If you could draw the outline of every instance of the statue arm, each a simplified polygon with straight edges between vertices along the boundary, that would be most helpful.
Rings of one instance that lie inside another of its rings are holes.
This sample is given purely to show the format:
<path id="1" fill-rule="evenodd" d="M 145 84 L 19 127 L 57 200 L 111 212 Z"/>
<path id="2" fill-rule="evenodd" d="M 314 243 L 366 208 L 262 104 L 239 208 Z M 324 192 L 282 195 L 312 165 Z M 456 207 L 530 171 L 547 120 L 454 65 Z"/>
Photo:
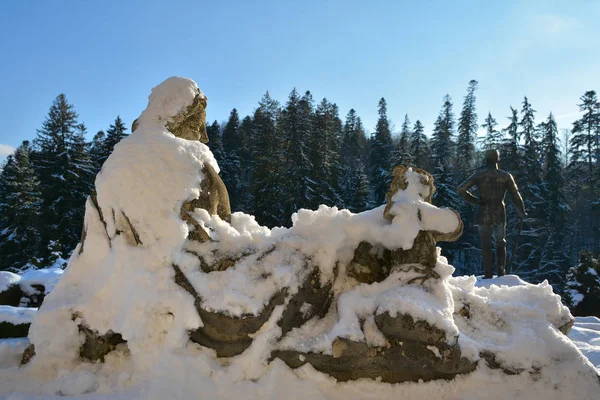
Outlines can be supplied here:
<path id="1" fill-rule="evenodd" d="M 512 175 L 509 174 L 508 189 L 510 193 L 513 202 L 521 219 L 525 218 L 528 215 L 525 211 L 524 202 Z"/>
<path id="2" fill-rule="evenodd" d="M 457 190 L 457 193 L 467 202 L 474 205 L 482 205 L 483 203 L 481 199 L 475 196 L 468 190 L 476 184 L 472 176 L 465 181 L 465 182 L 461 184 Z"/>

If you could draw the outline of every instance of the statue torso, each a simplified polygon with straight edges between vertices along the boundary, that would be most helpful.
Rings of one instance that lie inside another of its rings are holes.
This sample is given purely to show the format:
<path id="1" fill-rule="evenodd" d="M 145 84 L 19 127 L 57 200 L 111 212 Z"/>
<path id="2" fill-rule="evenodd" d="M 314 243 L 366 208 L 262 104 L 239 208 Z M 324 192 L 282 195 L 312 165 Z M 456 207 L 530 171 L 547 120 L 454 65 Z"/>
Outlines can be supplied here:
<path id="1" fill-rule="evenodd" d="M 478 188 L 480 197 L 484 204 L 477 208 L 475 220 L 475 224 L 494 225 L 505 225 L 506 221 L 506 216 L 504 199 L 511 179 L 511 174 L 499 169 L 491 168 L 479 172 L 474 175 L 472 179 Z"/>

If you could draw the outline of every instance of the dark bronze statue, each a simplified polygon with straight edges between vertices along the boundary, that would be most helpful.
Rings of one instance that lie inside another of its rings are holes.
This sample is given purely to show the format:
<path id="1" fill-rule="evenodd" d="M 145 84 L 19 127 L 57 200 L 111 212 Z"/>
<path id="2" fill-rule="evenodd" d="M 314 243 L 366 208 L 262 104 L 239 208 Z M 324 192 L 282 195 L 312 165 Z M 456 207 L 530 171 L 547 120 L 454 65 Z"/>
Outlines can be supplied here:
<path id="1" fill-rule="evenodd" d="M 478 227 L 482 251 L 484 278 L 492 278 L 493 274 L 492 233 L 495 241 L 497 270 L 499 276 L 505 275 L 506 255 L 506 215 L 504 199 L 508 190 L 519 215 L 523 220 L 527 215 L 524 208 L 523 201 L 516 184 L 511 174 L 498 168 L 499 153 L 495 150 L 487 150 L 485 157 L 486 168 L 469 177 L 457 190 L 458 194 L 467 202 L 477 206 L 475 218 L 475 223 Z M 479 192 L 479 197 L 475 196 L 468 190 L 475 185 Z"/>

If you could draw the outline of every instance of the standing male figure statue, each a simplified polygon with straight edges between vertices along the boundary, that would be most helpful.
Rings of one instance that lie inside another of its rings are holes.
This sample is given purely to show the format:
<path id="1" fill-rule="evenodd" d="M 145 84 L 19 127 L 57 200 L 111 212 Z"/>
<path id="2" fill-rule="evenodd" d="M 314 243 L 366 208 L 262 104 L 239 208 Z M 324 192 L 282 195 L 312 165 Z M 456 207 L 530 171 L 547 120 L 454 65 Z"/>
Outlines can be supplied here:
<path id="1" fill-rule="evenodd" d="M 475 221 L 479 231 L 484 271 L 484 278 L 493 278 L 492 232 L 495 241 L 498 276 L 505 275 L 506 255 L 506 215 L 504 199 L 508 190 L 519 215 L 523 219 L 527 216 L 522 198 L 511 174 L 498 168 L 499 152 L 495 150 L 488 150 L 485 155 L 486 168 L 474 174 L 461 184 L 457 192 L 463 199 L 469 203 L 477 206 Z M 475 196 L 468 190 L 475 185 L 479 191 L 479 197 Z"/>

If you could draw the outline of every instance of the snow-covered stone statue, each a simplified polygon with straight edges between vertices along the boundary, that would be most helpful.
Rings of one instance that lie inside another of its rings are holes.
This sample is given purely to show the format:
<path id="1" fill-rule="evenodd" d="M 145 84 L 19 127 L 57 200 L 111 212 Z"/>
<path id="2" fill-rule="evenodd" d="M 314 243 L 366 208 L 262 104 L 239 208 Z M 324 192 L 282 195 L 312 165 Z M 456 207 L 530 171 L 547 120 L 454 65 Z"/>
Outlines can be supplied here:
<path id="1" fill-rule="evenodd" d="M 391 256 L 392 266 L 413 268 L 420 272 L 421 276 L 414 279 L 422 281 L 431 278 L 440 278 L 434 271 L 437 259 L 436 243 L 440 241 L 455 241 L 461 236 L 463 229 L 463 224 L 458 212 L 452 209 L 441 209 L 431 205 L 432 197 L 435 192 L 434 179 L 428 172 L 417 168 L 412 170 L 402 166 L 396 166 L 393 172 L 393 178 L 390 191 L 386 195 L 387 202 L 383 217 L 391 221 L 398 219 L 401 224 L 410 224 L 419 223 L 420 229 L 411 248 L 407 250 L 401 249 L 393 251 Z M 417 208 L 413 206 L 416 199 L 418 201 Z"/>
<path id="2" fill-rule="evenodd" d="M 494 399 L 509 398 L 533 391 L 545 398 L 579 399 L 600 389 L 595 369 L 559 330 L 567 331 L 572 317 L 548 284 L 531 285 L 512 277 L 512 286 L 478 287 L 475 277 L 452 277 L 453 268 L 435 245 L 439 240 L 456 240 L 463 227 L 457 212 L 429 204 L 434 191 L 433 178 L 423 170 L 396 167 L 387 204 L 358 214 L 321 205 L 317 210 L 299 210 L 292 216 L 293 228 L 268 228 L 258 225 L 252 215 L 230 211 L 226 190 L 218 176 L 219 168 L 205 142 L 205 97 L 192 80 L 175 76 L 153 88 L 147 107 L 137 120 L 132 134 L 118 144 L 96 178 L 96 190 L 86 203 L 84 235 L 61 278 L 35 314 L 29 332 L 30 346 L 23 357 L 23 367 L 0 371 L 0 394 L 24 391 L 52 396 L 93 394 L 94 398 L 283 398 L 363 398 L 366 391 L 382 399 L 438 397 L 452 398 L 481 398 L 479 391 L 495 384 Z M 416 385 L 390 385 L 386 383 L 438 381 Z"/>

